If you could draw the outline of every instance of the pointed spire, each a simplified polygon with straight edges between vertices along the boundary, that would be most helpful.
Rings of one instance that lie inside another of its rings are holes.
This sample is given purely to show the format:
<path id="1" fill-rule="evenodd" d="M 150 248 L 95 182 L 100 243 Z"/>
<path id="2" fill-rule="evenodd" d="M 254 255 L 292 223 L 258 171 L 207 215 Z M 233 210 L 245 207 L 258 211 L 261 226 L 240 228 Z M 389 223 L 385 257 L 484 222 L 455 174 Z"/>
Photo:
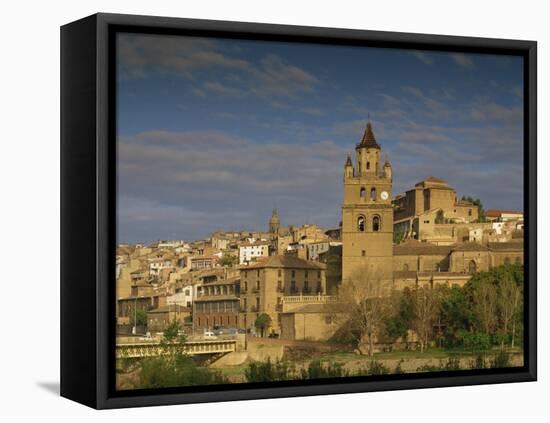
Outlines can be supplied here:
<path id="1" fill-rule="evenodd" d="M 272 217 L 278 217 L 278 212 L 277 208 L 273 208 L 272 213 Z"/>
<path id="2" fill-rule="evenodd" d="M 380 146 L 376 141 L 373 131 L 371 122 L 369 116 L 369 120 L 367 124 L 361 141 L 357 146 L 356 148 L 375 148 L 380 149 Z"/>
<path id="3" fill-rule="evenodd" d="M 345 164 L 345 167 L 353 166 L 351 157 L 348 153 L 346 162 Z"/>

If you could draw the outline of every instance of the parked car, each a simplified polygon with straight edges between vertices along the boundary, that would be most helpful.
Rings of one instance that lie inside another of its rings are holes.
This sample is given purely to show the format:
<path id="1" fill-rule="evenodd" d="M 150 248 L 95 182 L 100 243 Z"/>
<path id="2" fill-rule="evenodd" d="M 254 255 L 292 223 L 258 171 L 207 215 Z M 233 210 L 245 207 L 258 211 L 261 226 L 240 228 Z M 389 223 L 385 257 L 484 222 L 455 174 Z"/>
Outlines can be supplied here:
<path id="1" fill-rule="evenodd" d="M 213 331 L 205 330 L 203 336 L 206 339 L 217 339 L 217 337 L 214 333 Z"/>

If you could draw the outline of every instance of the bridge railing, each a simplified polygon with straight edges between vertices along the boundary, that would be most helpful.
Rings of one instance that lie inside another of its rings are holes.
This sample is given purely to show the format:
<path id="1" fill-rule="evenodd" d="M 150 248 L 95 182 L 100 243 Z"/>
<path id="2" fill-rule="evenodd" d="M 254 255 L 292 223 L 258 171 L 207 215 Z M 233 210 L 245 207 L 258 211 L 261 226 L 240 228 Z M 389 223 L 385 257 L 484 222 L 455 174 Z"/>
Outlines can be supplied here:
<path id="1" fill-rule="evenodd" d="M 172 353 L 181 346 L 176 345 L 170 346 L 164 346 L 159 343 L 148 343 L 116 344 L 116 358 L 140 358 L 164 355 Z M 212 341 L 196 341 L 186 342 L 183 346 L 183 352 L 190 355 L 203 354 L 212 354 L 232 352 L 236 350 L 237 340 L 214 340 Z"/>

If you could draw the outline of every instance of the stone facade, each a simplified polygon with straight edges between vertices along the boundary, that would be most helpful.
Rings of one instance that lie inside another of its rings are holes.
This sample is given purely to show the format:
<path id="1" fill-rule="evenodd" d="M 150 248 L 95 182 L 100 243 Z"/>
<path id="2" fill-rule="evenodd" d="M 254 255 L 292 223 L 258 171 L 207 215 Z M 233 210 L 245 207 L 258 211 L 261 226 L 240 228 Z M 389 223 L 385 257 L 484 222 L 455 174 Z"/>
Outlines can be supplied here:
<path id="1" fill-rule="evenodd" d="M 326 291 L 325 264 L 316 262 L 312 262 L 288 255 L 278 255 L 269 257 L 252 265 L 241 267 L 240 327 L 245 329 L 254 331 L 255 322 L 258 316 L 263 313 L 267 314 L 271 317 L 272 326 L 268 332 L 280 333 L 280 325 L 279 314 L 282 310 L 283 297 L 288 296 L 311 295 L 324 294 Z"/>
<path id="2" fill-rule="evenodd" d="M 356 146 L 356 163 L 355 168 L 349 156 L 344 168 L 344 196 L 342 208 L 342 278 L 343 284 L 357 273 L 367 269 L 382 279 L 391 279 L 393 234 L 393 219 L 391 166 L 387 160 L 381 173 L 380 158 L 381 150 L 375 139 L 370 121 L 365 130 L 362 141 Z"/>

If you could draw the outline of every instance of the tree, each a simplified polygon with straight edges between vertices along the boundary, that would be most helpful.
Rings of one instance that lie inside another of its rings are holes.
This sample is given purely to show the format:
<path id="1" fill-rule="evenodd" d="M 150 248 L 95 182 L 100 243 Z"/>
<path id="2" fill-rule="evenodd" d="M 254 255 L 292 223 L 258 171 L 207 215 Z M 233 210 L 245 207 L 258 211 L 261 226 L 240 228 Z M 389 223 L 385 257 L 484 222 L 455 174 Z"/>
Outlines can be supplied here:
<path id="1" fill-rule="evenodd" d="M 186 336 L 181 333 L 179 324 L 174 320 L 164 331 L 161 343 L 162 354 L 157 357 L 146 358 L 141 360 L 141 367 L 139 375 L 139 383 L 138 388 L 159 388 L 185 386 L 204 385 L 226 383 L 227 381 L 223 375 L 217 371 L 213 371 L 207 367 L 198 366 L 195 362 L 192 357 L 185 353 L 185 348 Z"/>
<path id="2" fill-rule="evenodd" d="M 501 345 L 501 351 L 504 351 L 504 342 L 508 336 L 511 340 L 511 346 L 513 346 L 514 342 L 515 323 L 519 314 L 522 294 L 520 287 L 513 279 L 511 275 L 505 275 L 500 281 L 498 288 L 497 305 L 500 323 Z"/>
<path id="3" fill-rule="evenodd" d="M 134 313 L 130 313 L 130 325 L 133 326 L 147 326 L 147 313 L 145 310 L 139 309 Z"/>
<path id="4" fill-rule="evenodd" d="M 440 287 L 441 298 L 440 315 L 440 319 L 445 328 L 445 342 L 447 346 L 455 346 L 462 342 L 461 332 L 470 328 L 472 317 L 471 307 L 464 290 L 456 285 L 450 287 Z"/>
<path id="5" fill-rule="evenodd" d="M 338 304 L 333 307 L 336 311 L 335 319 L 342 319 L 351 341 L 359 350 L 361 354 L 365 338 L 368 342 L 368 355 L 372 356 L 374 352 L 374 340 L 381 330 L 387 311 L 386 305 L 388 300 L 383 297 L 383 283 L 379 275 L 368 270 L 360 269 L 351 276 L 349 280 L 344 281 L 338 292 Z"/>
<path id="6" fill-rule="evenodd" d="M 389 308 L 388 317 L 384 320 L 386 334 L 392 342 L 401 337 L 406 337 L 408 330 L 412 328 L 412 324 L 414 317 L 414 307 L 413 294 L 409 288 L 406 288 L 402 291 L 397 291 L 393 292 L 389 299 Z"/>
<path id="7" fill-rule="evenodd" d="M 474 198 L 470 196 L 462 196 L 461 200 L 470 202 L 476 206 L 477 206 L 478 210 L 478 221 L 481 222 L 485 222 L 486 220 L 482 203 L 480 199 L 478 198 Z"/>
<path id="8" fill-rule="evenodd" d="M 255 327 L 261 331 L 261 337 L 264 337 L 264 332 L 270 327 L 272 322 L 271 318 L 268 314 L 264 313 L 263 313 L 259 315 L 255 321 Z"/>
<path id="9" fill-rule="evenodd" d="M 228 267 L 232 267 L 236 265 L 236 263 L 237 265 L 239 260 L 237 256 L 228 254 L 222 254 L 224 255 L 220 258 L 219 263 L 220 265 Z"/>
<path id="10" fill-rule="evenodd" d="M 437 224 L 441 224 L 445 223 L 445 219 L 443 210 L 439 209 L 436 214 L 435 223 Z"/>
<path id="11" fill-rule="evenodd" d="M 423 286 L 418 288 L 414 292 L 414 311 L 415 316 L 413 320 L 413 326 L 420 339 L 421 352 L 423 352 L 427 347 L 433 331 L 434 321 L 438 314 L 440 303 L 438 293 L 438 291 L 429 286 Z"/>

